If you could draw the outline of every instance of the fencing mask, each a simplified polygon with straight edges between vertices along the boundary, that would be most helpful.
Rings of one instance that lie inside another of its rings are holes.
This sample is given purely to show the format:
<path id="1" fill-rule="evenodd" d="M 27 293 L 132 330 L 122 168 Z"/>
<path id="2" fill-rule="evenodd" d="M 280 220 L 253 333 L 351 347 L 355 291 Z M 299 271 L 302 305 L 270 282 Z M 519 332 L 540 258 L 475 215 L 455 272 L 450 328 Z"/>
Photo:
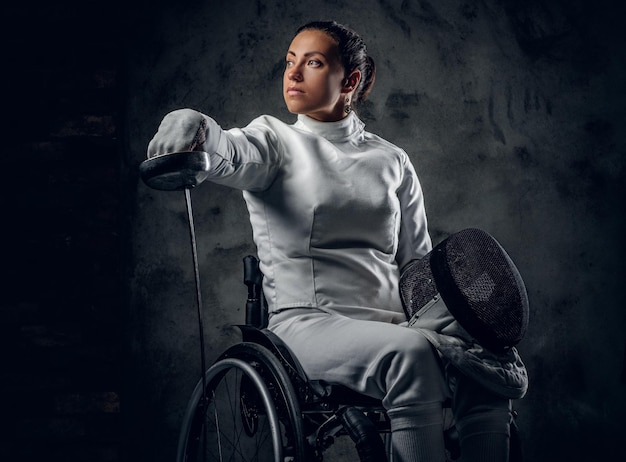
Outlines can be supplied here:
<path id="1" fill-rule="evenodd" d="M 490 235 L 482 230 L 470 228 L 456 233 L 447 238 L 421 259 L 411 261 L 402 271 L 400 281 L 401 296 L 407 318 L 411 317 L 439 293 L 448 310 L 465 330 L 482 346 L 495 352 L 514 346 L 522 339 L 527 328 L 529 315 L 528 298 L 524 283 L 514 263 L 498 242 Z"/>

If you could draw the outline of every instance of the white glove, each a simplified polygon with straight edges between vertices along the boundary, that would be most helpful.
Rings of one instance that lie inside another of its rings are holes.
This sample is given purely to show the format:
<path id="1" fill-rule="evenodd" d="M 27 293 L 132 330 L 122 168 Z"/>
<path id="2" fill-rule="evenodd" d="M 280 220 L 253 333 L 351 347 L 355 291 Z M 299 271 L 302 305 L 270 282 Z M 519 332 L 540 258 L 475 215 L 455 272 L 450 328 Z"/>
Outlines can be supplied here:
<path id="1" fill-rule="evenodd" d="M 202 150 L 212 153 L 216 151 L 222 129 L 209 117 L 197 111 L 190 109 L 180 109 L 168 113 L 161 122 L 157 132 L 148 145 L 147 157 L 149 158 L 169 153 L 184 151 Z"/>

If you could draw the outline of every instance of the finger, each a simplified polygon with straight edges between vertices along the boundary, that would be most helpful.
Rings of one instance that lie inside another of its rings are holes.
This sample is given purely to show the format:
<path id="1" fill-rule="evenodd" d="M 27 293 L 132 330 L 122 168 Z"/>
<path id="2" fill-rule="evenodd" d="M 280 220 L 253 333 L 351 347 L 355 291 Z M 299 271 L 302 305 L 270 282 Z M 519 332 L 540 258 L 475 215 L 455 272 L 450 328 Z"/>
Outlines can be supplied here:
<path id="1" fill-rule="evenodd" d="M 148 145 L 147 154 L 147 158 L 152 158 L 159 154 L 157 154 L 155 139 L 154 137 L 149 143 Z"/>
<path id="2" fill-rule="evenodd" d="M 202 147 L 206 140 L 206 134 L 207 122 L 204 116 L 201 120 L 200 125 L 197 130 L 193 140 L 189 147 L 189 151 L 193 151 L 197 149 Z"/>

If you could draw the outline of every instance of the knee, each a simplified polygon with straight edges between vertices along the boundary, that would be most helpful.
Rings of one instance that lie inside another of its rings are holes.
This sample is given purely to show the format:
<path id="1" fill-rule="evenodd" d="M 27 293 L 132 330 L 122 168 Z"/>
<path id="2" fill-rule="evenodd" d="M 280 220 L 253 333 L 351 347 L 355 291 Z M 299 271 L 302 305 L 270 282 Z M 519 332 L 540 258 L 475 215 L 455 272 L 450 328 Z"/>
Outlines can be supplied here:
<path id="1" fill-rule="evenodd" d="M 451 386 L 453 395 L 452 404 L 453 411 L 457 419 L 461 419 L 467 416 L 475 415 L 487 412 L 510 416 L 511 410 L 511 400 L 502 396 L 495 394 L 453 367 L 448 367 L 447 372 L 452 384 Z"/>
<path id="2" fill-rule="evenodd" d="M 405 335 L 400 335 L 390 340 L 382 358 L 383 367 L 389 379 L 393 381 L 403 378 L 410 380 L 430 374 L 436 370 L 442 370 L 439 364 L 438 354 L 429 342 L 422 335 L 407 335 L 403 333 Z M 407 331 L 408 334 L 415 334 L 415 332 Z"/>
<path id="3" fill-rule="evenodd" d="M 424 365 L 433 364 L 437 363 L 437 368 L 441 370 L 439 356 L 436 350 L 428 340 L 422 335 L 415 331 L 408 329 L 389 343 L 389 348 L 393 355 L 393 360 L 401 367 L 410 369 Z"/>
<path id="4" fill-rule="evenodd" d="M 422 405 L 426 403 L 439 403 L 444 401 L 448 395 L 443 372 L 437 352 L 425 338 L 415 331 L 408 331 L 409 335 L 402 335 L 395 339 L 390 347 L 388 358 L 388 364 L 385 368 L 386 395 L 382 402 L 388 409 L 393 407 L 411 405 Z"/>

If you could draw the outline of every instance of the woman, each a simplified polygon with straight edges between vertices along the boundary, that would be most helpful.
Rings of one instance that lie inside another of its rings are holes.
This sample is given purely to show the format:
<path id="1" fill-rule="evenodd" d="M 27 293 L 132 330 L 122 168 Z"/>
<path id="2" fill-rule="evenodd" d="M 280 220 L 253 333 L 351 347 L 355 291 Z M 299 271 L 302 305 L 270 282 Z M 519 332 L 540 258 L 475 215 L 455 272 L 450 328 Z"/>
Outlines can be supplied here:
<path id="1" fill-rule="evenodd" d="M 297 114 L 297 122 L 291 126 L 269 116 L 259 117 L 244 128 L 223 131 L 212 118 L 187 108 L 167 114 L 148 148 L 148 156 L 193 149 L 209 152 L 211 164 L 209 180 L 243 190 L 251 221 L 270 312 L 269 328 L 286 342 L 300 360 L 310 379 L 339 383 L 382 400 L 390 418 L 395 461 L 444 461 L 442 403 L 451 393 L 438 355 L 424 335 L 400 325 L 406 321 L 398 291 L 399 269 L 412 260 L 424 256 L 431 248 L 420 182 L 405 151 L 366 131 L 353 108 L 367 97 L 375 80 L 375 66 L 361 38 L 355 32 L 334 22 L 314 22 L 299 28 L 287 51 L 282 92 L 289 112 Z M 481 408 L 480 415 L 490 415 L 491 440 L 461 435 L 466 441 L 474 440 L 465 454 L 476 452 L 480 460 L 506 460 L 508 449 L 509 400 L 496 398 L 495 405 Z M 475 407 L 465 404 L 464 415 L 457 415 L 461 429 L 465 414 L 471 418 Z M 495 452 L 490 459 L 483 453 L 487 445 Z"/>

